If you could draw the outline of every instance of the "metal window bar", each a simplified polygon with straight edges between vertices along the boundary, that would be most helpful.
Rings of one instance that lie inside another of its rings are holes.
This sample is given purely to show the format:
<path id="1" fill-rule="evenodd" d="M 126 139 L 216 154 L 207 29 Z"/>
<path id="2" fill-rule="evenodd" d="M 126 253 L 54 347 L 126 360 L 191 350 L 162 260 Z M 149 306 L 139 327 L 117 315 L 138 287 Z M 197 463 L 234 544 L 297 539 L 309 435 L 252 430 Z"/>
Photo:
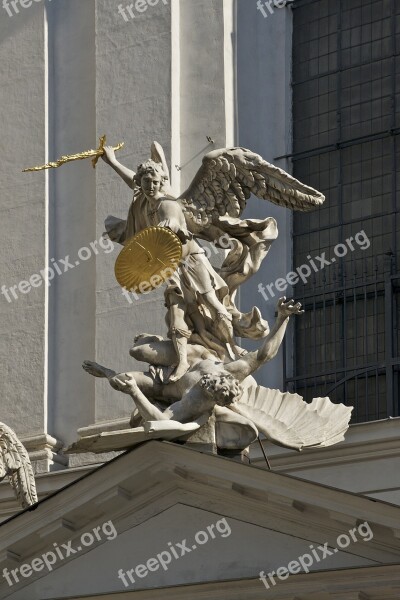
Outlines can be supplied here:
<path id="1" fill-rule="evenodd" d="M 286 385 L 289 390 L 303 395 L 308 402 L 313 395 L 333 395 L 333 399 L 355 407 L 353 421 L 367 421 L 400 415 L 400 403 L 398 394 L 400 374 L 400 357 L 398 351 L 397 315 L 400 309 L 400 273 L 387 274 L 383 279 L 375 269 L 376 278 L 373 282 L 368 273 L 364 273 L 360 282 L 356 272 L 343 279 L 344 284 L 330 293 L 318 286 L 302 286 L 295 295 L 295 300 L 303 302 L 309 324 L 314 332 L 318 331 L 318 324 L 322 323 L 321 327 L 323 347 L 322 356 L 318 357 L 318 346 L 315 332 L 312 337 L 312 350 L 310 354 L 308 328 L 303 328 L 300 317 L 296 324 L 296 336 L 301 345 L 296 352 L 297 373 L 286 377 Z M 383 355 L 380 351 L 381 333 L 379 329 L 379 321 L 385 325 Z M 340 353 L 337 349 L 337 324 L 341 324 Z M 307 355 L 313 362 L 309 365 L 304 361 Z M 351 357 L 346 354 L 352 348 Z M 334 357 L 329 361 L 329 352 Z M 375 398 L 371 403 L 371 392 Z M 334 326 L 328 327 L 327 322 Z"/>
<path id="2" fill-rule="evenodd" d="M 296 47 L 293 65 L 293 89 L 294 115 L 303 119 L 300 129 L 294 122 L 295 153 L 291 154 L 295 175 L 318 188 L 318 169 L 320 157 L 335 152 L 338 158 L 325 164 L 324 178 L 335 192 L 335 201 L 330 204 L 337 207 L 333 222 L 317 227 L 315 217 L 309 216 L 311 227 L 307 227 L 307 217 L 294 217 L 294 235 L 296 254 L 305 256 L 313 234 L 343 241 L 351 223 L 360 223 L 360 228 L 367 225 L 373 232 L 373 243 L 380 249 L 363 261 L 361 270 L 357 265 L 362 261 L 349 258 L 341 260 L 331 276 L 325 272 L 303 286 L 296 286 L 296 299 L 302 301 L 308 311 L 302 324 L 298 319 L 294 329 L 294 348 L 293 373 L 286 373 L 287 388 L 303 394 L 308 401 L 311 394 L 332 395 L 333 399 L 355 405 L 354 421 L 365 421 L 399 415 L 399 377 L 400 369 L 398 320 L 400 316 L 400 273 L 397 268 L 399 258 L 397 238 L 400 216 L 396 198 L 397 186 L 398 139 L 400 116 L 397 99 L 400 95 L 400 55 L 396 37 L 400 37 L 399 8 L 395 0 L 390 0 L 391 24 L 389 37 L 387 26 L 388 4 L 364 0 L 296 0 L 293 6 L 295 34 L 297 23 L 303 28 Z M 344 196 L 344 186 L 360 185 L 376 204 L 379 199 L 371 186 L 376 186 L 374 170 L 378 172 L 378 178 L 391 177 L 390 208 L 387 201 L 389 191 L 376 214 L 364 212 L 362 218 L 354 217 Z M 371 161 L 371 173 L 366 172 L 362 182 L 351 176 L 355 155 L 364 156 L 364 148 L 367 158 L 358 159 L 358 170 Z M 323 21 L 337 24 L 336 49 L 332 49 L 331 38 L 322 40 Z M 321 97 L 323 86 L 328 87 L 328 94 L 335 93 L 336 128 L 326 124 L 326 119 L 333 117 L 331 103 Z M 357 88 L 349 83 L 349 73 L 359 79 L 358 84 L 368 91 L 357 99 Z M 380 24 L 379 53 L 372 33 L 374 24 L 373 13 Z M 344 9 L 357 11 L 356 23 L 343 22 Z M 386 175 L 387 169 L 379 174 L 379 160 L 391 163 L 391 175 Z M 343 89 L 347 89 L 349 101 L 343 106 Z M 306 103 L 308 115 L 301 115 L 302 101 Z M 312 113 L 309 131 L 303 126 Z M 353 42 L 353 30 L 360 35 L 360 40 Z M 313 365 L 306 364 L 305 357 L 312 357 Z M 352 154 L 344 157 L 344 151 L 352 148 Z M 333 143 L 325 144 L 328 134 L 330 142 L 335 131 Z M 381 146 L 367 146 L 381 140 Z M 390 150 L 384 144 L 384 140 L 390 140 Z M 386 84 L 388 75 L 391 79 L 391 87 Z M 344 30 L 348 39 L 344 44 Z"/>

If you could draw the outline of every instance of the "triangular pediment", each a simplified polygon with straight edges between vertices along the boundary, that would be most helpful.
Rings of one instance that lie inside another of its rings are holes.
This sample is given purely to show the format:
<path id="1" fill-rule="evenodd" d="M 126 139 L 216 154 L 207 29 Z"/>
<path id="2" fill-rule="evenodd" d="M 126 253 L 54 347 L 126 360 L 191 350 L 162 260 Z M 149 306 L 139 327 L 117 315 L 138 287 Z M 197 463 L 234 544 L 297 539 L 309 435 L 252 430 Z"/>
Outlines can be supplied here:
<path id="1" fill-rule="evenodd" d="M 259 579 L 260 572 L 274 572 L 307 554 L 313 557 L 308 581 L 318 573 L 352 569 L 373 569 L 383 564 L 400 562 L 400 508 L 374 500 L 196 451 L 174 444 L 153 441 L 144 444 L 106 464 L 41 502 L 33 510 L 24 512 L 2 524 L 0 546 L 1 571 L 6 567 L 11 586 L 3 576 L 0 587 L 0 597 L 15 600 L 45 600 L 52 598 L 72 598 L 109 593 L 137 593 L 143 589 L 163 589 L 196 584 L 213 585 L 231 580 L 251 580 L 257 582 L 256 589 L 267 591 Z M 54 566 L 28 571 L 35 558 L 41 560 L 49 551 L 56 555 Z M 279 583 L 288 585 L 298 573 Z M 67 547 L 74 549 L 67 558 Z M 159 566 L 149 560 L 158 558 Z M 12 574 L 14 569 L 19 581 Z"/>

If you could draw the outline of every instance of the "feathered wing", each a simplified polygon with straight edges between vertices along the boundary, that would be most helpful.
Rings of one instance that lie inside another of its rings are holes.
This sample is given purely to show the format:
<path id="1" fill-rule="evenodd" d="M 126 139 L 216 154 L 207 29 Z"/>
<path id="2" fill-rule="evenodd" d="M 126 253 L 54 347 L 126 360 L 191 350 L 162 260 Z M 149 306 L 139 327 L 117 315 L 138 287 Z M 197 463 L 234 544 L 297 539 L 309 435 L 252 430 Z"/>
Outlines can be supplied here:
<path id="1" fill-rule="evenodd" d="M 17 499 L 25 509 L 38 501 L 34 474 L 28 453 L 12 429 L 0 422 L 0 481 L 6 477 L 8 477 Z"/>
<path id="2" fill-rule="evenodd" d="M 308 405 L 299 394 L 286 393 L 256 385 L 252 385 L 247 388 L 239 401 L 231 406 L 232 410 L 247 418 L 272 442 L 281 446 L 297 450 L 301 450 L 308 447 L 327 447 L 344 440 L 344 435 L 348 428 L 353 408 L 340 404 L 333 404 L 329 398 L 316 398 Z"/>
<path id="3" fill-rule="evenodd" d="M 211 224 L 220 222 L 222 217 L 239 218 L 245 209 L 247 201 L 252 194 L 261 199 L 268 200 L 280 206 L 299 211 L 309 211 L 323 204 L 325 197 L 318 191 L 300 182 L 281 169 L 267 162 L 259 155 L 249 150 L 241 148 L 215 150 L 209 153 L 204 157 L 202 165 L 189 188 L 181 195 L 179 199 L 186 214 L 188 224 L 192 226 L 193 233 L 198 233 Z"/>

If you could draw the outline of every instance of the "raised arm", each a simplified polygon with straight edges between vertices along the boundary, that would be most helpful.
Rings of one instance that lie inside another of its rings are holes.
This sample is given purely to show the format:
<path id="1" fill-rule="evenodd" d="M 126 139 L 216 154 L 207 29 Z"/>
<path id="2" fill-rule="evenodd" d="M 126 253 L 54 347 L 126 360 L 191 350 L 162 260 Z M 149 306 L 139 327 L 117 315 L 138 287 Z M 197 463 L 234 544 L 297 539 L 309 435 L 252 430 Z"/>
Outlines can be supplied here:
<path id="1" fill-rule="evenodd" d="M 274 326 L 258 351 L 251 352 L 237 360 L 225 366 L 225 369 L 240 381 L 257 370 L 264 364 L 274 358 L 277 354 L 283 340 L 289 320 L 290 316 L 304 313 L 300 303 L 294 304 L 293 300 L 288 301 L 285 296 L 279 300 L 277 308 L 278 315 Z"/>
<path id="2" fill-rule="evenodd" d="M 104 146 L 104 153 L 101 158 L 109 165 L 114 169 L 114 170 L 132 190 L 135 186 L 134 181 L 135 172 L 122 165 L 116 158 L 114 149 L 110 146 Z"/>

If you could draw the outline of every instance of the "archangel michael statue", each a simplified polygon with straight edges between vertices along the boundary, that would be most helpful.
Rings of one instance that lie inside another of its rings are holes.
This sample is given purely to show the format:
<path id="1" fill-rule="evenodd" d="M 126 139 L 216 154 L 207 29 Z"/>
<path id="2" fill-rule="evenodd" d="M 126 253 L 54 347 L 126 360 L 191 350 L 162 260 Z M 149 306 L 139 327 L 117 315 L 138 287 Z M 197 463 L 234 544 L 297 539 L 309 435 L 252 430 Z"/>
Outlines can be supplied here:
<path id="1" fill-rule="evenodd" d="M 144 372 L 121 373 L 89 361 L 84 362 L 84 369 L 93 376 L 107 378 L 112 387 L 133 397 L 134 407 L 131 420 L 133 444 L 151 438 L 187 440 L 213 418 L 216 444 L 219 449 L 245 450 L 261 433 L 274 443 L 294 449 L 332 445 L 342 440 L 348 425 L 352 409 L 332 402 L 327 398 L 315 398 L 308 405 L 300 396 L 260 387 L 252 375 L 277 354 L 290 318 L 303 312 L 301 305 L 285 298 L 279 299 L 276 322 L 271 330 L 256 306 L 247 314 L 234 304 L 236 290 L 258 271 L 278 233 L 276 221 L 270 217 L 263 219 L 241 219 L 242 214 L 251 195 L 296 211 L 310 211 L 322 205 L 325 199 L 321 193 L 305 185 L 251 151 L 241 148 L 215 150 L 205 156 L 202 165 L 188 189 L 178 199 L 171 194 L 169 171 L 164 153 L 160 145 L 154 141 L 150 158 L 134 172 L 118 162 L 113 147 L 105 146 L 103 158 L 133 191 L 133 200 L 125 221 L 111 216 L 106 219 L 106 229 L 110 239 L 124 246 L 148 227 L 166 228 L 178 237 L 182 245 L 182 259 L 177 269 L 168 279 L 165 288 L 166 319 L 168 327 L 168 339 L 138 331 L 130 355 L 149 365 Z M 226 248 L 222 241 L 229 240 L 229 252 L 218 270 L 210 264 L 199 239 Z M 238 336 L 260 340 L 260 348 L 254 352 L 246 352 L 237 341 Z M 75 445 L 77 451 L 91 448 L 93 440 L 82 440 Z"/>

